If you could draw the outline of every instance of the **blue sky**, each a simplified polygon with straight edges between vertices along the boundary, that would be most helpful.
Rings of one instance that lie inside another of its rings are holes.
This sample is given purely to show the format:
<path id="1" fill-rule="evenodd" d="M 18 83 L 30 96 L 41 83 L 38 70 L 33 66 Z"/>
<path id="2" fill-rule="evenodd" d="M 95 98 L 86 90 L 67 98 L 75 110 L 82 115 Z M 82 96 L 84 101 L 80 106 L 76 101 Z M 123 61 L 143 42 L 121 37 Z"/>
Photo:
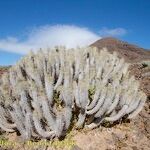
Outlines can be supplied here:
<path id="1" fill-rule="evenodd" d="M 21 56 L 25 54 L 31 49 L 35 50 L 41 47 L 45 47 L 44 48 L 56 45 L 65 45 L 68 47 L 74 47 L 77 45 L 81 46 L 86 45 L 104 36 L 113 36 L 148 49 L 150 49 L 150 0 L 0 0 L 0 65 L 14 64 Z"/>

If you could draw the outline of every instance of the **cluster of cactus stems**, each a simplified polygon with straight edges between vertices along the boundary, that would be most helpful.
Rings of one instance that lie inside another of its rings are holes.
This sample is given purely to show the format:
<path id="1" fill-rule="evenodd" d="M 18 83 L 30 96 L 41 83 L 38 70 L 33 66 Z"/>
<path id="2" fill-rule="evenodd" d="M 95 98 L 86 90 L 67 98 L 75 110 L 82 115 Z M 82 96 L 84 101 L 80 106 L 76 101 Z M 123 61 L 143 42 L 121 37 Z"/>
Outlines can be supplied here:
<path id="1" fill-rule="evenodd" d="M 65 135 L 71 124 L 73 122 L 78 129 L 84 127 L 92 129 L 99 126 L 104 121 L 114 122 L 126 115 L 130 119 L 136 116 L 141 110 L 146 100 L 146 96 L 143 92 L 139 90 L 139 84 L 134 77 L 129 75 L 128 68 L 129 64 L 125 63 L 123 59 L 119 58 L 115 52 L 111 54 L 105 49 L 99 50 L 90 47 L 73 49 L 67 50 L 63 47 L 59 47 L 44 51 L 40 50 L 36 53 L 31 52 L 20 60 L 16 65 L 9 69 L 0 80 L 0 130 L 8 132 L 19 132 L 24 140 L 28 140 L 34 138 L 45 138 L 50 139 L 56 137 L 60 137 Z"/>

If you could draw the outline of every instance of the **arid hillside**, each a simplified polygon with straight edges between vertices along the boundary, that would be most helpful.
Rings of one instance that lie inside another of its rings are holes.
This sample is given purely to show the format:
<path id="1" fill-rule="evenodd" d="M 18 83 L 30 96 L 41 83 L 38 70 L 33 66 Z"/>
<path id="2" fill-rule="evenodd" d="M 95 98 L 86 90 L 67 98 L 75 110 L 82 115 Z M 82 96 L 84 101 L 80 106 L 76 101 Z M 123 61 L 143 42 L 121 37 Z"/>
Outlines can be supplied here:
<path id="1" fill-rule="evenodd" d="M 96 47 L 100 49 L 104 47 L 105 47 L 111 52 L 115 51 L 118 52 L 118 53 L 120 57 L 124 57 L 127 62 L 129 62 L 133 63 L 138 62 L 144 60 L 150 60 L 150 50 L 146 50 L 137 46 L 133 45 L 123 41 L 113 38 L 104 38 L 102 39 L 101 39 L 97 41 L 90 46 L 92 46 Z"/>
<path id="2" fill-rule="evenodd" d="M 127 62 L 131 63 L 130 67 L 130 71 L 132 75 L 134 75 L 136 79 L 140 81 L 141 85 L 140 88 L 147 94 L 148 98 L 144 108 L 141 112 L 135 119 L 131 120 L 121 120 L 120 122 L 116 122 L 116 124 L 105 124 L 96 129 L 90 131 L 84 130 L 73 130 L 69 135 L 69 142 L 74 140 L 75 145 L 70 150 L 149 150 L 150 148 L 150 51 L 127 43 L 114 38 L 105 38 L 95 42 L 91 45 L 100 49 L 106 47 L 110 52 L 117 51 L 120 57 L 123 57 Z M 11 141 L 19 140 L 19 137 L 14 133 L 12 134 L 8 134 L 4 135 L 5 138 Z M 38 149 L 39 150 L 67 150 L 63 144 L 63 148 L 54 148 L 50 147 L 34 148 L 34 150 Z M 5 72 L 6 72 L 9 67 L 0 67 L 0 77 Z M 27 147 L 20 145 L 14 150 L 31 149 L 31 147 Z M 0 149 L 4 150 L 0 145 Z"/>

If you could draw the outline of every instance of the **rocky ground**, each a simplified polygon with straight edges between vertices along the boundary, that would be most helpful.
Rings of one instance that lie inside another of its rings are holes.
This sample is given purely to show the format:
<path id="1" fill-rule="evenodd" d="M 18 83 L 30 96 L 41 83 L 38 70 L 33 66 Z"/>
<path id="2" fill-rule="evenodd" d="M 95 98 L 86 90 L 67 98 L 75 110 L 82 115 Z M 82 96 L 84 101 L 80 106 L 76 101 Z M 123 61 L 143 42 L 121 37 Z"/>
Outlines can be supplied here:
<path id="1" fill-rule="evenodd" d="M 140 87 L 142 91 L 143 90 L 147 95 L 149 100 L 150 98 L 150 64 L 146 64 L 145 62 L 141 63 L 133 64 L 130 66 L 130 73 L 135 76 L 136 79 L 140 81 L 141 85 Z"/>
<path id="2" fill-rule="evenodd" d="M 145 107 L 141 113 L 137 116 L 135 120 L 130 121 L 115 125 L 116 126 L 105 128 L 107 127 L 101 127 L 92 131 L 91 131 L 84 133 L 79 133 L 74 137 L 76 141 L 76 143 L 81 149 L 92 150 L 149 150 L 150 148 L 150 120 L 149 116 L 150 112 L 150 103 L 146 103 Z"/>

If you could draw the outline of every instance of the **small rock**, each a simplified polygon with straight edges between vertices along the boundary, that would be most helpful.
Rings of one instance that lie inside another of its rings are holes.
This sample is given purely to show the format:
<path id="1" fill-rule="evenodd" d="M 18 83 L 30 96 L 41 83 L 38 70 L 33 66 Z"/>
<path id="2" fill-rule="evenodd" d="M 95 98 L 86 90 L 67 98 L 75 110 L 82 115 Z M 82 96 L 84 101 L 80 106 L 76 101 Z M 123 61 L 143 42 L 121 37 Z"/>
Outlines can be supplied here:
<path id="1" fill-rule="evenodd" d="M 137 150 L 139 149 L 135 146 L 132 146 L 132 148 L 133 150 Z"/>
<path id="2" fill-rule="evenodd" d="M 79 146 L 75 145 L 74 145 L 71 150 L 82 150 Z"/>

